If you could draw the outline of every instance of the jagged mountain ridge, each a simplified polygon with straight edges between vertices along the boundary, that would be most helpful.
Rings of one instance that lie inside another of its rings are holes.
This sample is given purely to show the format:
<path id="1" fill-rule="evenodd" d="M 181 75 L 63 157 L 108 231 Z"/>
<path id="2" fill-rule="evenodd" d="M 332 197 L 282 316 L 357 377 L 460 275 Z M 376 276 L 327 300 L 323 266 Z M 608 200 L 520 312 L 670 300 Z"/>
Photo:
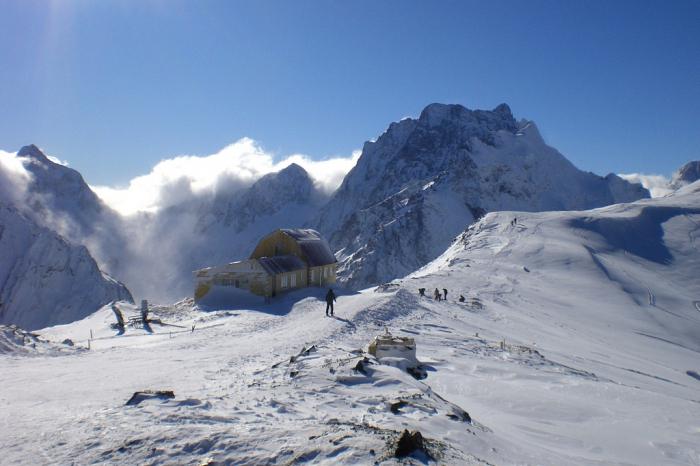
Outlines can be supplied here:
<path id="1" fill-rule="evenodd" d="M 53 231 L 37 224 L 31 219 L 12 207 L 0 204 L 0 302 L 0 324 L 15 324 L 30 330 L 52 325 L 67 323 L 83 318 L 110 301 L 121 300 L 132 300 L 131 295 L 124 285 L 101 271 L 85 246 L 72 244 Z"/>
<path id="2" fill-rule="evenodd" d="M 341 261 L 339 279 L 356 289 L 407 274 L 436 257 L 445 249 L 456 234 L 486 212 L 501 210 L 533 211 L 587 209 L 620 202 L 627 202 L 649 196 L 647 191 L 612 174 L 604 177 L 580 171 L 557 151 L 545 144 L 533 122 L 525 121 L 516 122 L 508 106 L 503 103 L 491 111 L 470 110 L 460 105 L 431 104 L 425 108 L 418 119 L 406 119 L 393 124 L 375 141 L 366 143 L 360 158 L 319 216 L 318 228 L 328 236 Z"/>

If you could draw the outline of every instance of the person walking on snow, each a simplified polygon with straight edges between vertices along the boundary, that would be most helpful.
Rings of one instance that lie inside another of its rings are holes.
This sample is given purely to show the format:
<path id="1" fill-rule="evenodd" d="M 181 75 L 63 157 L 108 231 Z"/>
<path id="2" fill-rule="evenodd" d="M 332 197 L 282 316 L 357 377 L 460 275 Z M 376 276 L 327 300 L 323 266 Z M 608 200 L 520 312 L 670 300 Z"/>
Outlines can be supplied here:
<path id="1" fill-rule="evenodd" d="M 440 293 L 437 287 L 434 292 L 434 299 L 438 301 L 440 301 L 441 297 Z"/>
<path id="2" fill-rule="evenodd" d="M 446 302 L 447 299 L 447 295 L 448 293 L 447 289 L 443 289 L 443 298 Z"/>
<path id="3" fill-rule="evenodd" d="M 336 296 L 333 291 L 330 287 L 326 295 L 326 301 L 327 305 L 326 310 L 326 316 L 329 316 L 329 308 L 330 310 L 330 316 L 334 316 L 334 301 L 336 301 Z"/>

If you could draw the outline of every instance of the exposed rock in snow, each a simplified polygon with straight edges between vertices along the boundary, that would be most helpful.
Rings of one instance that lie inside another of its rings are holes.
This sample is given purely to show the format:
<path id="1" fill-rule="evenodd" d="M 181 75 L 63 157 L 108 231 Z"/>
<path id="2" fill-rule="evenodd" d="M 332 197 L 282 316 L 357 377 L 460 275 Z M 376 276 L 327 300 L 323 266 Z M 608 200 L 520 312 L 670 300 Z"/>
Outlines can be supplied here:
<path id="1" fill-rule="evenodd" d="M 0 292 L 0 324 L 15 324 L 30 330 L 52 325 L 71 322 L 90 314 L 111 300 L 132 299 L 125 286 L 100 271 L 95 261 L 84 246 L 73 245 L 54 232 L 37 224 L 14 208 L 0 204 Z"/>
<path id="2" fill-rule="evenodd" d="M 383 282 L 410 272 L 435 258 L 462 228 L 489 211 L 512 210 L 532 211 L 585 209 L 634 200 L 650 196 L 645 189 L 613 175 L 602 177 L 580 171 L 558 152 L 545 144 L 534 123 L 526 121 L 516 122 L 508 106 L 503 103 L 491 111 L 471 110 L 459 105 L 432 104 L 425 108 L 418 119 L 406 119 L 393 124 L 374 142 L 365 143 L 361 157 L 321 213 L 317 227 L 328 237 L 340 260 L 339 280 L 356 288 Z"/>

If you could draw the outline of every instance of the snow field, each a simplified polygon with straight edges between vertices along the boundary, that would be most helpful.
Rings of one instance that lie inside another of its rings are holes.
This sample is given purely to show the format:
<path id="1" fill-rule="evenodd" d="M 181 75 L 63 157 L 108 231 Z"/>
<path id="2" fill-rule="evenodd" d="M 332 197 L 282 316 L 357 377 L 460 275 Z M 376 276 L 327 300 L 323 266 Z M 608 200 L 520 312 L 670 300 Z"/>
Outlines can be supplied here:
<path id="1" fill-rule="evenodd" d="M 83 345 L 92 328 L 91 350 L 55 356 L 0 355 L 0 432 L 0 447 L 7 463 L 154 464 L 295 464 L 396 464 L 390 447 L 404 428 L 421 430 L 432 456 L 441 464 L 580 464 L 691 465 L 700 463 L 700 357 L 700 315 L 693 303 L 700 300 L 700 257 L 695 240 L 699 232 L 698 190 L 689 189 L 677 196 L 583 212 L 489 214 L 461 236 L 434 262 L 392 285 L 339 295 L 335 318 L 325 318 L 322 288 L 294 292 L 266 307 L 202 311 L 186 302 L 153 308 L 153 316 L 180 327 L 152 325 L 153 333 L 129 327 L 121 337 L 108 325 L 114 320 L 108 308 L 72 324 L 44 329 L 41 334 L 55 343 L 69 337 Z M 365 374 L 353 370 L 371 338 L 387 327 L 395 334 L 415 337 L 418 357 L 429 375 L 423 381 L 371 359 Z M 635 253 L 635 242 L 620 241 L 639 228 L 648 228 L 655 249 L 645 257 Z M 135 390 L 174 390 L 174 400 L 147 400 L 136 406 L 123 406 Z M 449 289 L 448 302 L 417 296 L 419 287 Z M 407 463 L 431 462 L 426 458 L 408 458 Z M 462 293 L 468 302 L 456 301 Z"/>

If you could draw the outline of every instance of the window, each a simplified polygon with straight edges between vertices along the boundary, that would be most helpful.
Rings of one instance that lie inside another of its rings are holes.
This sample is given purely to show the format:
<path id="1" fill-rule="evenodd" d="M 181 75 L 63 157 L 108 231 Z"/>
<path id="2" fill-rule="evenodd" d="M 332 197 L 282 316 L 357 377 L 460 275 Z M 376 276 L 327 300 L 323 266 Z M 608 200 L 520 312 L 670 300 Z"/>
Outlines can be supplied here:
<path id="1" fill-rule="evenodd" d="M 282 275 L 281 278 L 281 286 L 282 288 L 286 288 L 288 285 L 288 279 L 287 275 Z"/>
<path id="2" fill-rule="evenodd" d="M 291 276 L 291 287 L 295 287 L 296 286 L 296 282 L 297 274 L 295 273 L 294 272 Z"/>
<path id="3" fill-rule="evenodd" d="M 328 267 L 324 267 L 323 269 L 324 273 L 324 277 L 327 278 L 329 275 L 329 269 Z"/>
<path id="4" fill-rule="evenodd" d="M 311 271 L 311 281 L 314 282 L 315 280 L 315 272 L 316 272 L 313 268 Z"/>
<path id="5" fill-rule="evenodd" d="M 236 288 L 240 288 L 240 284 L 239 280 L 235 280 L 235 286 Z"/>

